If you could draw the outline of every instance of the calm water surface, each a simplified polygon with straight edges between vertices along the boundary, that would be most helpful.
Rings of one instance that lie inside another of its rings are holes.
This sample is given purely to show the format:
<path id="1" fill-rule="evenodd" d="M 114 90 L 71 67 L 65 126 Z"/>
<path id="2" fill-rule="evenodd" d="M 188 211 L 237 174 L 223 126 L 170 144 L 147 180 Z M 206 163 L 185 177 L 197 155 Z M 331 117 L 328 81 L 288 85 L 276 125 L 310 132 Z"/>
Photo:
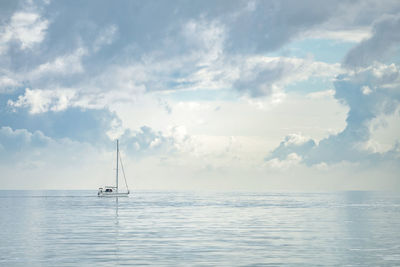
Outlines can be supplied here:
<path id="1" fill-rule="evenodd" d="M 264 266 L 271 265 L 300 266 L 331 265 L 346 266 L 400 266 L 400 196 L 393 193 L 359 192 L 324 193 L 223 193 L 163 192 L 134 192 L 130 198 L 98 198 L 95 191 L 0 191 L 0 266 L 79 266 L 147 265 L 160 266 Z"/>

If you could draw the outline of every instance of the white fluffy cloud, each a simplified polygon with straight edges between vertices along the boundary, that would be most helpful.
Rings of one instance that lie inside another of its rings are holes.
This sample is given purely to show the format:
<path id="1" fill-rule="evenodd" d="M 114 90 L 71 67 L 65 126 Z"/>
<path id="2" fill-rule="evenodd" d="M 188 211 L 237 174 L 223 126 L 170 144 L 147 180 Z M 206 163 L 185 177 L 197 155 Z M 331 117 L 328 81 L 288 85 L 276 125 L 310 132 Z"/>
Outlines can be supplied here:
<path id="1" fill-rule="evenodd" d="M 32 49 L 34 45 L 42 42 L 45 37 L 46 31 L 50 22 L 46 19 L 44 19 L 37 13 L 21 11 L 14 13 L 10 19 L 9 24 L 0 30 L 0 54 L 6 52 L 8 48 L 10 42 L 16 41 L 22 50 L 27 49 Z"/>
<path id="2" fill-rule="evenodd" d="M 400 143 L 400 107 L 398 107 L 395 112 L 389 115 L 385 114 L 378 115 L 378 116 L 371 120 L 368 127 L 369 127 L 370 136 L 368 140 L 361 145 L 362 148 L 367 150 L 373 153 L 386 153 L 392 151 L 394 151 L 400 156 L 398 149 L 397 149 Z"/>
<path id="3" fill-rule="evenodd" d="M 34 114 L 46 112 L 50 110 L 53 111 L 59 111 L 64 110 L 71 105 L 71 101 L 75 95 L 75 91 L 66 89 L 60 90 L 41 90 L 39 89 L 33 90 L 26 88 L 24 95 L 18 97 L 18 100 L 14 101 L 10 100 L 8 101 L 8 105 L 14 108 L 28 108 L 30 113 Z"/>

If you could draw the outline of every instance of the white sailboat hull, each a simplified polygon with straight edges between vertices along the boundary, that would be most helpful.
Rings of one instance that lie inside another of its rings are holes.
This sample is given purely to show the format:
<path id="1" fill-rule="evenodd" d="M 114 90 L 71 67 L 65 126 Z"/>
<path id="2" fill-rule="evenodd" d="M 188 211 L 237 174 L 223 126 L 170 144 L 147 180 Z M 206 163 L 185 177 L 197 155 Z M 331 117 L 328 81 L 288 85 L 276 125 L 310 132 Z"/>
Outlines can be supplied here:
<path id="1" fill-rule="evenodd" d="M 129 196 L 129 192 L 122 193 L 112 192 L 98 192 L 98 196 L 101 197 L 127 197 Z"/>

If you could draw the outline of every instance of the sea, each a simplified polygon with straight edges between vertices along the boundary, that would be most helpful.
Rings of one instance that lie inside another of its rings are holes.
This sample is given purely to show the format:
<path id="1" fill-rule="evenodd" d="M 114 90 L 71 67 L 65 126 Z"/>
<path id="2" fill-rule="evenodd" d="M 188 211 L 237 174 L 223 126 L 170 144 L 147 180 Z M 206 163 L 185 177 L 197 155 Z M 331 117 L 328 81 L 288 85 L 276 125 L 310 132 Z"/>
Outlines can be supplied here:
<path id="1" fill-rule="evenodd" d="M 130 197 L 120 198 L 99 198 L 96 191 L 6 191 L 0 191 L 0 266 L 211 266 L 400 266 L 400 195 L 395 193 L 357 191 L 324 193 L 212 192 L 132 191 Z"/>

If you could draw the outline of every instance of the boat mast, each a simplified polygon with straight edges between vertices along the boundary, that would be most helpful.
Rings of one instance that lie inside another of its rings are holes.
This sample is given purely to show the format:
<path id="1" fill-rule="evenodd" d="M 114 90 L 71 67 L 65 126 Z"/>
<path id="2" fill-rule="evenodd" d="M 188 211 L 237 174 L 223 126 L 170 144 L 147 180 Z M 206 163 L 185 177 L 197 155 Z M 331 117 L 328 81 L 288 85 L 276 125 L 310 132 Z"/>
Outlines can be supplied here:
<path id="1" fill-rule="evenodd" d="M 119 158 L 118 160 L 119 151 L 118 142 L 118 138 L 117 141 L 117 161 L 116 165 L 117 163 L 116 170 L 116 191 L 118 194 L 118 164 L 119 166 L 118 162 Z"/>

